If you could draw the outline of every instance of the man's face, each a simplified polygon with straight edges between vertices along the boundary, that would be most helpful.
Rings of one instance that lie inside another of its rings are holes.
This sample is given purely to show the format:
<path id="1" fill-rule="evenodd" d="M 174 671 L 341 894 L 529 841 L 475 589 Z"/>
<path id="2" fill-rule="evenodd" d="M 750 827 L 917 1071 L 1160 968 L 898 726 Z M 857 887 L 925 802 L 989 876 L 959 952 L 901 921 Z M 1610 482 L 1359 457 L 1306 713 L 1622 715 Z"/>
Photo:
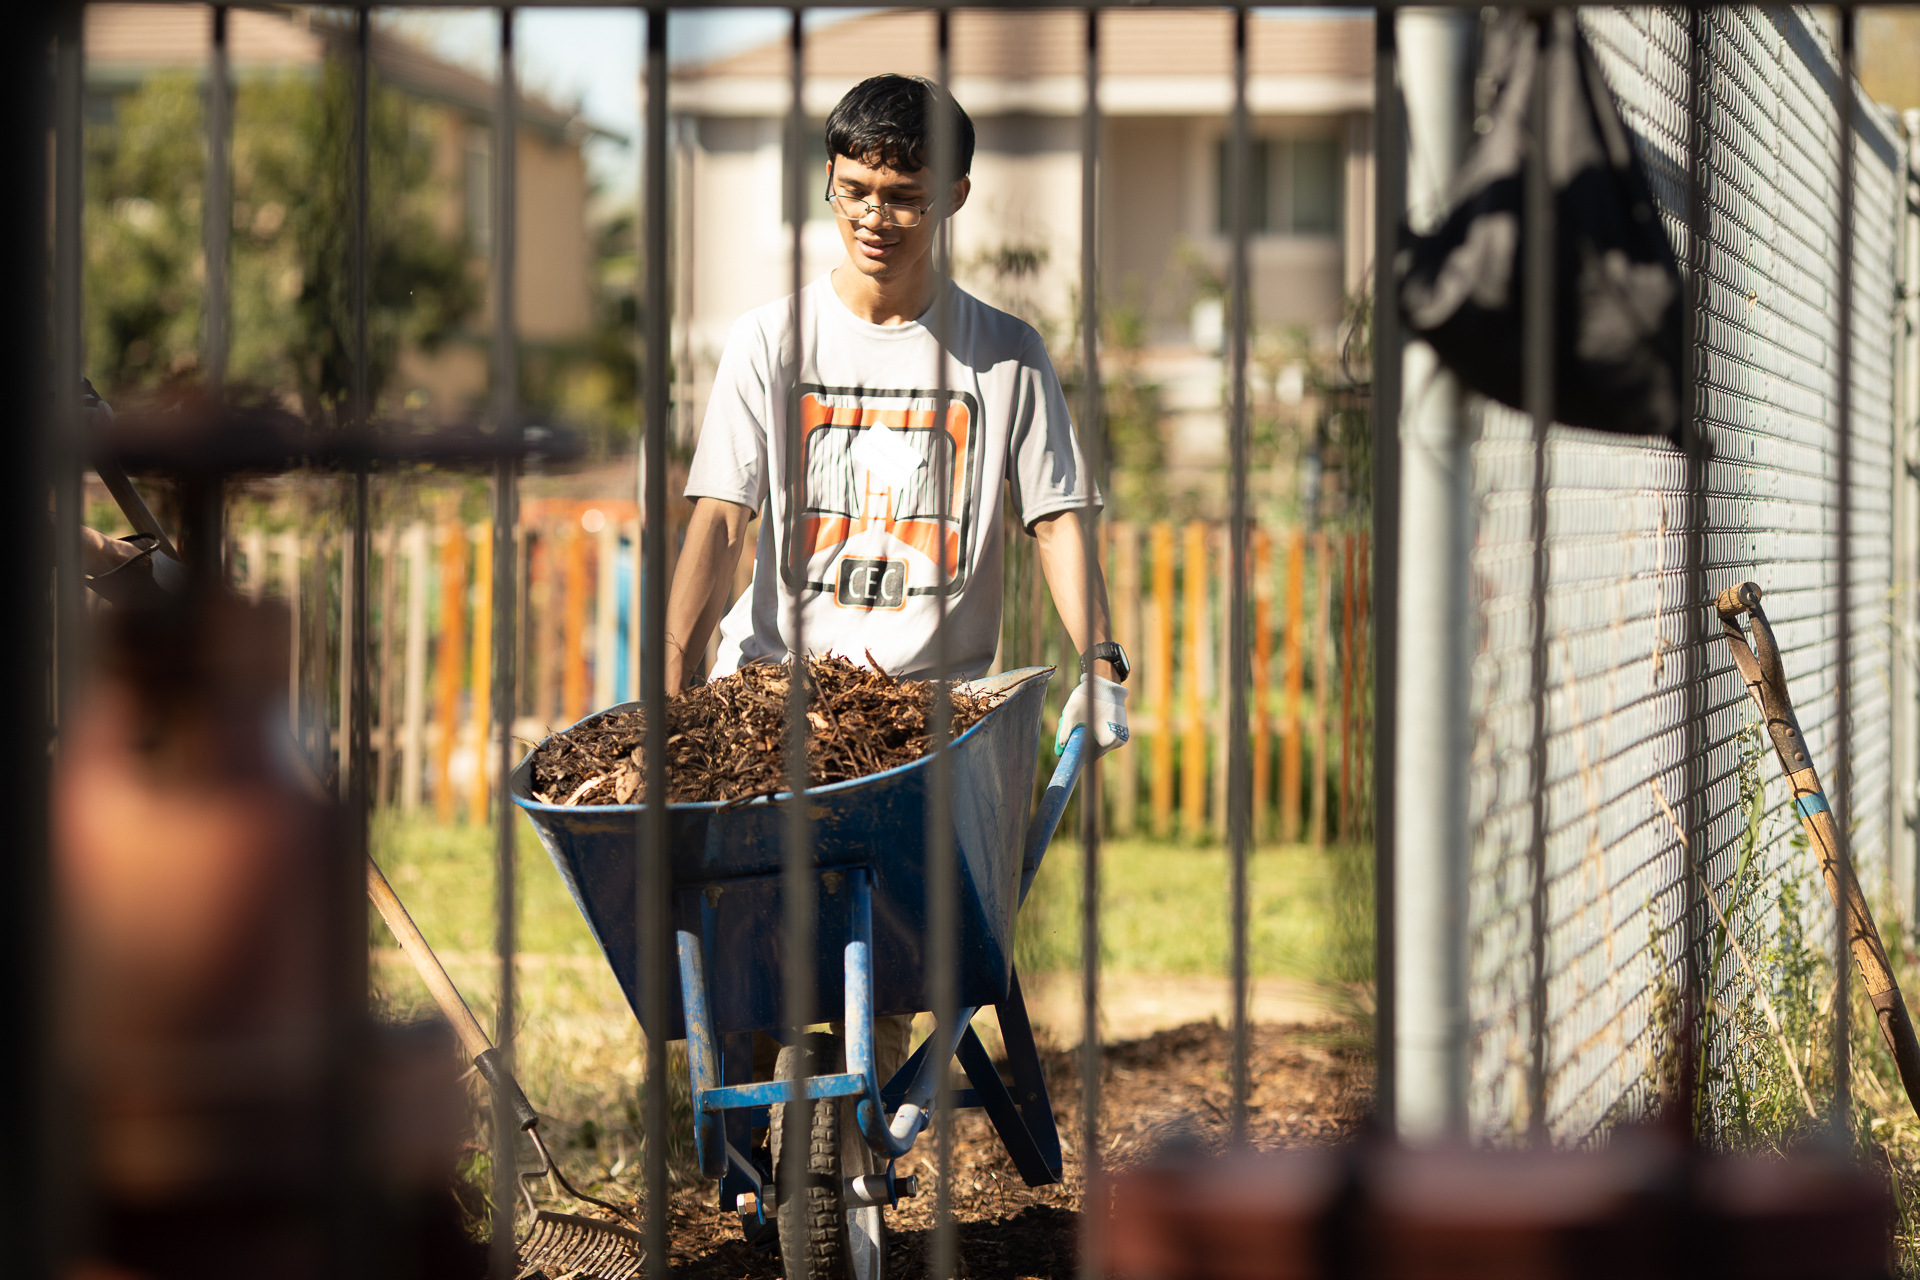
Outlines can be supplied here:
<path id="1" fill-rule="evenodd" d="M 943 200 L 934 200 L 932 188 L 933 175 L 931 169 L 904 172 L 837 155 L 828 164 L 830 191 L 832 195 L 862 199 L 873 205 L 901 204 L 929 210 L 916 225 L 906 227 L 885 219 L 876 208 L 857 221 L 835 216 L 849 261 L 863 275 L 879 283 L 896 279 L 918 268 L 929 253 L 940 221 L 963 206 L 971 183 L 964 177 L 954 184 Z"/>

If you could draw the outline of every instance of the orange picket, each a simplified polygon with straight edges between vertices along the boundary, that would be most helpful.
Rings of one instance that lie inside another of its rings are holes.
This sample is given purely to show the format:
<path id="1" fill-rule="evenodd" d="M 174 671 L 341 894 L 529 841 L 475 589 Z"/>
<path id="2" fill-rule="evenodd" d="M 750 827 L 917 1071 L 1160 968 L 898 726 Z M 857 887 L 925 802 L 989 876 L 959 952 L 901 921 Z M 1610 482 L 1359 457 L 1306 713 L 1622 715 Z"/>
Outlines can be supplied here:
<path id="1" fill-rule="evenodd" d="M 1182 716 L 1184 730 L 1181 753 L 1181 819 L 1183 834 L 1197 838 L 1205 829 L 1208 788 L 1208 741 L 1204 678 L 1211 647 L 1208 538 L 1209 526 L 1195 519 L 1185 526 L 1182 552 L 1185 617 L 1182 644 L 1185 659 L 1186 693 Z"/>
<path id="2" fill-rule="evenodd" d="M 439 642 L 435 656 L 435 723 L 437 732 L 433 757 L 433 795 L 436 817 L 442 823 L 451 823 L 455 813 L 455 800 L 450 780 L 450 760 L 458 739 L 458 703 L 463 681 L 466 653 L 465 634 L 468 579 L 467 546 L 464 531 L 458 523 L 450 523 L 441 530 L 441 598 Z"/>
<path id="3" fill-rule="evenodd" d="M 587 621 L 593 580 L 589 573 L 589 544 L 575 517 L 570 520 L 564 539 L 565 605 L 562 651 L 563 677 L 563 721 L 569 724 L 585 715 L 588 708 Z"/>
<path id="4" fill-rule="evenodd" d="M 1305 533 L 1295 529 L 1289 538 L 1286 587 L 1286 625 L 1283 633 L 1284 669 L 1281 775 L 1281 839 L 1289 844 L 1299 840 L 1301 828 L 1302 770 L 1302 701 L 1304 682 L 1303 636 L 1305 625 L 1304 589 L 1305 567 Z"/>
<path id="5" fill-rule="evenodd" d="M 468 808 L 469 822 L 484 824 L 488 814 L 491 776 L 495 763 L 489 748 L 490 732 L 491 657 L 493 550 L 489 525 L 476 525 L 473 530 L 474 546 L 473 625 L 471 652 L 470 716 L 476 752 L 476 770 Z"/>
<path id="6" fill-rule="evenodd" d="M 1150 796 L 1153 834 L 1164 837 L 1172 831 L 1174 770 L 1173 765 L 1173 735 L 1176 727 L 1173 700 L 1174 569 L 1173 535 L 1170 523 L 1162 521 L 1154 523 L 1151 535 L 1154 612 L 1154 626 L 1148 671 L 1150 698 L 1155 728 L 1152 744 Z"/>
<path id="7" fill-rule="evenodd" d="M 1272 537 L 1265 529 L 1251 529 L 1254 644 L 1249 722 L 1252 733 L 1251 768 L 1251 828 L 1255 839 L 1266 839 L 1270 830 L 1271 786 L 1271 760 L 1269 682 L 1272 653 L 1271 617 L 1272 593 Z"/>

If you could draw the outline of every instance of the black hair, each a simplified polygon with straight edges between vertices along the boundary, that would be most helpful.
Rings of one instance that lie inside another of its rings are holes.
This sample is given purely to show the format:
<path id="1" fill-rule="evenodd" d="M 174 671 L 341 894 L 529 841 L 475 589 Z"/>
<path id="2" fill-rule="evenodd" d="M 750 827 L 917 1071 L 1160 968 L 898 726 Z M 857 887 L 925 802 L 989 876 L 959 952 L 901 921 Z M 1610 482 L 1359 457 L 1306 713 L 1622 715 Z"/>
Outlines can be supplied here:
<path id="1" fill-rule="evenodd" d="M 951 111 L 956 179 L 969 173 L 975 145 L 975 129 L 967 114 L 952 97 L 926 78 L 889 73 L 869 78 L 852 88 L 836 105 L 825 123 L 825 139 L 829 158 L 841 156 L 907 173 L 928 167 L 932 145 L 932 105 Z"/>

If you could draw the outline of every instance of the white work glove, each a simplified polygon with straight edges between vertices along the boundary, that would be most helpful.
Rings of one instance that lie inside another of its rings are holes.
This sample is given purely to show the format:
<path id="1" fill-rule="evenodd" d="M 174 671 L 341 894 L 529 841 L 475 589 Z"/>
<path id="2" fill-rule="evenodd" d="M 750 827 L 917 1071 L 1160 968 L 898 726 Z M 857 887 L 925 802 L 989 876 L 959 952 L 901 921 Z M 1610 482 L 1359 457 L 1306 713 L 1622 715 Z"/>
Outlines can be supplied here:
<path id="1" fill-rule="evenodd" d="M 1070 696 L 1060 717 L 1055 746 L 1056 754 L 1062 753 L 1073 728 L 1087 726 L 1097 757 L 1129 740 L 1126 705 L 1128 693 L 1122 684 L 1089 673 Z"/>

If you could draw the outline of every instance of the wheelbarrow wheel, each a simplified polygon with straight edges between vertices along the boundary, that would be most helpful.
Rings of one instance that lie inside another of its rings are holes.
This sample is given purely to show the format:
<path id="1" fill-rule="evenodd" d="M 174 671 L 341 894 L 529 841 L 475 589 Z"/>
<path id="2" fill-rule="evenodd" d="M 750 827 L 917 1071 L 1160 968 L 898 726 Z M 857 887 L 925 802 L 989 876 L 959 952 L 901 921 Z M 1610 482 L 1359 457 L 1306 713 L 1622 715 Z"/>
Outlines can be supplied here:
<path id="1" fill-rule="evenodd" d="M 806 1132 L 804 1194 L 797 1199 L 780 1196 L 776 1217 L 785 1280 L 882 1280 L 885 1263 L 884 1225 L 879 1207 L 848 1208 L 845 1179 L 874 1171 L 872 1158 L 854 1123 L 853 1107 L 843 1102 L 817 1101 L 775 1105 L 771 1108 L 770 1155 L 779 1178 L 789 1133 Z M 841 1047 L 832 1036 L 811 1033 L 798 1045 L 781 1048 L 777 1061 L 775 1079 L 788 1080 L 839 1071 Z M 811 1114 L 804 1124 L 790 1122 L 789 1111 Z"/>

